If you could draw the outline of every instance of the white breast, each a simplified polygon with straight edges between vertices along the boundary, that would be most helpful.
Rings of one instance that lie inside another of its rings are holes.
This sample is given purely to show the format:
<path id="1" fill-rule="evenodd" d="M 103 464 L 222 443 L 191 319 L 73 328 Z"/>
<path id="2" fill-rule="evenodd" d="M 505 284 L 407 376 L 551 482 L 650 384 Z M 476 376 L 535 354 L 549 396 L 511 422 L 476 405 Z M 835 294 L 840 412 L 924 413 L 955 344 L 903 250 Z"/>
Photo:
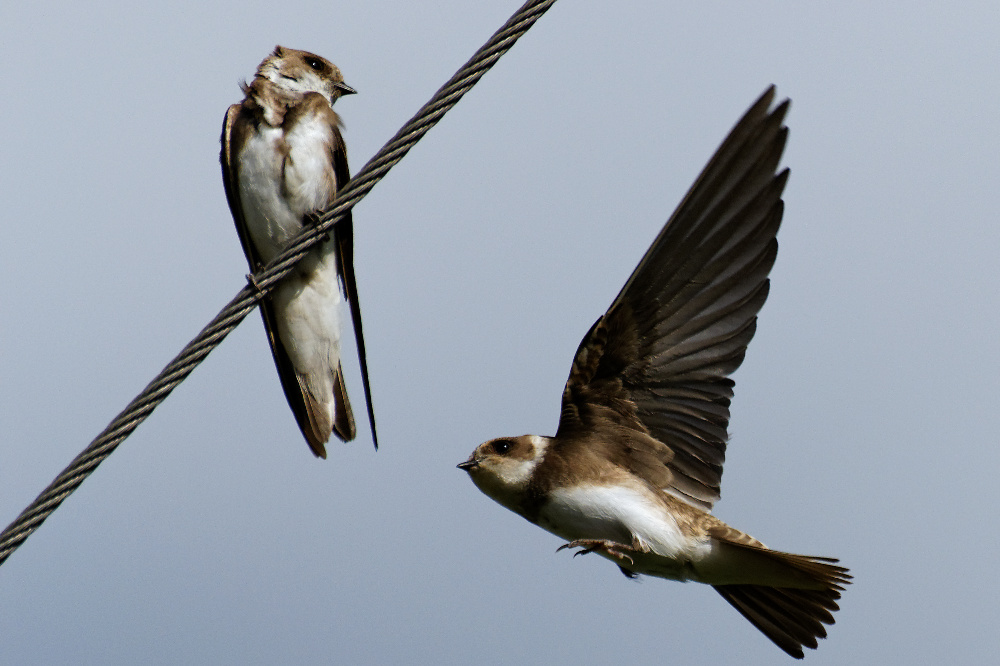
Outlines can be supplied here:
<path id="1" fill-rule="evenodd" d="M 282 193 L 282 172 L 283 156 L 279 150 L 283 137 L 283 130 L 262 125 L 259 132 L 252 133 L 239 155 L 239 190 L 248 232 L 257 250 L 265 262 L 270 261 L 301 228 L 301 215 L 295 213 Z"/>
<path id="2" fill-rule="evenodd" d="M 332 128 L 325 120 L 315 116 L 305 116 L 298 120 L 291 132 L 261 124 L 258 132 L 252 133 L 239 155 L 239 191 L 249 233 L 264 261 L 269 261 L 301 230 L 303 215 L 325 208 L 334 197 L 337 187 L 329 150 L 333 137 Z"/>
<path id="3" fill-rule="evenodd" d="M 335 180 L 331 158 L 331 146 L 334 139 L 333 129 L 324 118 L 313 115 L 300 118 L 292 130 L 285 135 L 285 141 L 289 151 L 289 157 L 284 170 L 284 185 L 289 207 L 300 215 L 325 208 L 335 196 L 337 185 Z"/>
<path id="4" fill-rule="evenodd" d="M 556 489 L 549 494 L 549 500 L 541 511 L 539 524 L 546 529 L 568 540 L 583 539 L 607 539 L 631 546 L 633 540 L 663 559 L 688 561 L 698 544 L 682 533 L 676 521 L 663 504 L 645 488 L 622 485 L 578 485 Z"/>

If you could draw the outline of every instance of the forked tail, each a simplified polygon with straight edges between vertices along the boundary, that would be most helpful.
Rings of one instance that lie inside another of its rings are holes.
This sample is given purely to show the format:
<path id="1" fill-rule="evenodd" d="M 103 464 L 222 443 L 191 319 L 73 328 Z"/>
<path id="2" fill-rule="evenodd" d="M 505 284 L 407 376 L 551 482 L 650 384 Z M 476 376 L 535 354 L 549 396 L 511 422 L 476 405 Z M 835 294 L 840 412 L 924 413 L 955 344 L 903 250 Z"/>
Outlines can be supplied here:
<path id="1" fill-rule="evenodd" d="M 746 584 L 714 585 L 717 592 L 759 630 L 786 653 L 798 659 L 804 658 L 803 647 L 817 648 L 817 640 L 827 636 L 825 625 L 834 625 L 833 611 L 840 610 L 837 602 L 845 585 L 850 584 L 851 577 L 847 569 L 836 564 L 837 559 L 796 555 L 749 546 L 745 546 L 763 554 L 768 553 L 810 580 L 814 589 Z"/>

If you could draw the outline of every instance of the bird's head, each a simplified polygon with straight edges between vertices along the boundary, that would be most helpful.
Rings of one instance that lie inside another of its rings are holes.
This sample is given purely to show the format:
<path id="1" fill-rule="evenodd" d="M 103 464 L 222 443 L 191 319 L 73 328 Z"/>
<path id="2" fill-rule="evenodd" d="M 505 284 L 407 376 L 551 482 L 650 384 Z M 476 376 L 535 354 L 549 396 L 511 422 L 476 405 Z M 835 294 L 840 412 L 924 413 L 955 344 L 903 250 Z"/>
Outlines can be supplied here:
<path id="1" fill-rule="evenodd" d="M 354 89 L 344 83 L 342 74 L 337 66 L 320 56 L 308 52 L 276 46 L 273 52 L 262 61 L 257 71 L 257 76 L 264 78 L 286 90 L 297 93 L 317 92 L 329 100 L 331 106 L 340 96 L 355 93 Z"/>
<path id="2" fill-rule="evenodd" d="M 456 467 L 467 472 L 477 487 L 485 494 L 507 508 L 517 512 L 526 494 L 536 468 L 544 456 L 549 438 L 533 435 L 524 435 L 512 438 L 507 437 L 490 440 L 478 446 L 467 460 Z"/>

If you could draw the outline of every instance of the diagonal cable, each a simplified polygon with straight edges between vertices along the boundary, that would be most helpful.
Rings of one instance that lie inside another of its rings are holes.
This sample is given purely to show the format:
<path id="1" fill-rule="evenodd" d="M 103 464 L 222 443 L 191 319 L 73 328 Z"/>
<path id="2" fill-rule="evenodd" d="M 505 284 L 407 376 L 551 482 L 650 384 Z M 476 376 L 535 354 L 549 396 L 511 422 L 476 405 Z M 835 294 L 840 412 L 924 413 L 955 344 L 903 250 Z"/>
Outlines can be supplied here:
<path id="1" fill-rule="evenodd" d="M 528 0 L 490 39 L 344 187 L 334 202 L 321 216 L 321 223 L 305 231 L 292 240 L 285 250 L 252 278 L 253 284 L 245 286 L 236 296 L 72 462 L 0 535 L 0 565 L 4 562 L 41 524 L 193 370 L 255 307 L 258 303 L 331 228 L 422 138 L 532 25 L 556 0 Z"/>

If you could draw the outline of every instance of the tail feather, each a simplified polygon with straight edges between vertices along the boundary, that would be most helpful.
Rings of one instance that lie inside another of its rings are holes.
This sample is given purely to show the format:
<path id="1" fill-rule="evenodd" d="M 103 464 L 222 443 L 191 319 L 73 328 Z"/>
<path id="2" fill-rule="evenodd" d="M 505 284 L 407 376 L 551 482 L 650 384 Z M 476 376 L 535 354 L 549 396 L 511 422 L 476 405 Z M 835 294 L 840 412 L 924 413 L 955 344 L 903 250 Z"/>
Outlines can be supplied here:
<path id="1" fill-rule="evenodd" d="M 333 377 L 333 411 L 332 416 L 329 403 L 318 400 L 310 390 L 307 376 L 296 373 L 303 405 L 303 419 L 296 413 L 300 428 L 315 456 L 325 459 L 327 457 L 325 445 L 333 431 L 342 441 L 351 441 L 356 435 L 356 425 L 344 382 L 342 369 L 339 362 Z"/>
<path id="2" fill-rule="evenodd" d="M 711 532 L 722 555 L 716 563 L 714 587 L 721 596 L 776 645 L 793 657 L 803 659 L 803 646 L 815 650 L 818 640 L 827 636 L 825 625 L 834 625 L 833 611 L 840 610 L 837 602 L 845 586 L 851 583 L 852 578 L 847 568 L 840 566 L 834 558 L 799 555 L 772 550 L 736 530 L 718 528 Z"/>
<path id="3" fill-rule="evenodd" d="M 840 609 L 837 602 L 845 585 L 850 584 L 851 577 L 846 568 L 836 565 L 834 559 L 796 555 L 749 546 L 760 554 L 771 554 L 776 561 L 783 562 L 808 579 L 803 587 L 785 587 L 751 584 L 726 584 L 714 586 L 717 592 L 760 631 L 790 656 L 800 659 L 804 657 L 803 648 L 817 649 L 817 640 L 827 636 L 825 625 L 831 625 L 835 622 L 832 612 Z"/>
<path id="4" fill-rule="evenodd" d="M 835 600 L 841 596 L 834 591 L 829 592 L 810 590 L 801 590 L 782 588 L 766 588 L 762 588 L 768 591 L 767 595 L 774 604 L 782 609 L 786 613 L 792 613 L 804 611 L 802 617 L 808 617 L 819 623 L 831 624 L 835 622 L 831 611 L 840 610 Z M 821 626 L 815 625 L 815 631 L 823 630 Z"/>
<path id="5" fill-rule="evenodd" d="M 353 440 L 356 436 L 356 425 L 344 381 L 343 373 L 340 363 L 338 364 L 334 380 L 334 411 L 333 430 L 339 438 L 346 442 Z"/>
<path id="6" fill-rule="evenodd" d="M 302 401 L 304 408 L 302 415 L 296 414 L 300 428 L 312 452 L 318 457 L 323 459 L 327 457 L 325 445 L 333 428 L 329 412 L 326 406 L 317 400 L 308 389 L 305 376 L 296 373 L 300 388 Z"/>
<path id="7" fill-rule="evenodd" d="M 809 614 L 813 607 L 795 607 L 795 596 L 803 590 L 773 588 L 751 585 L 723 585 L 714 587 L 718 593 L 759 630 L 780 648 L 792 657 L 799 659 L 804 657 L 803 647 L 814 649 L 818 647 L 817 638 L 826 638 L 826 631 L 822 623 L 832 624 L 832 619 L 826 611 L 824 616 L 816 617 Z M 773 592 L 777 591 L 787 593 L 790 605 L 775 603 Z"/>

